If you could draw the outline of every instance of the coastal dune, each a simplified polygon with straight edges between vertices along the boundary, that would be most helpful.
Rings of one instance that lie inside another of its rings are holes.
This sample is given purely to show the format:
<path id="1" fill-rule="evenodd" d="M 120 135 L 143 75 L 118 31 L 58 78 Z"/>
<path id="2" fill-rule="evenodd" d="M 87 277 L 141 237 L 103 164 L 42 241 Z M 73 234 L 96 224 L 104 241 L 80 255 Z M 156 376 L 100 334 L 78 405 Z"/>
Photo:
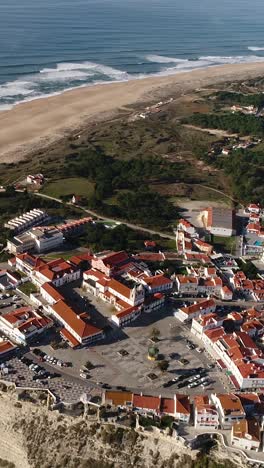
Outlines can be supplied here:
<path id="1" fill-rule="evenodd" d="M 128 81 L 88 86 L 68 91 L 62 94 L 19 104 L 10 110 L 0 112 L 0 163 L 16 162 L 68 135 L 84 127 L 90 122 L 112 116 L 122 107 L 141 102 L 146 102 L 152 99 L 179 95 L 197 88 L 229 81 L 246 79 L 264 76 L 264 62 L 262 63 L 251 63 L 219 66 L 187 72 L 183 72 L 168 76 L 158 76 Z"/>

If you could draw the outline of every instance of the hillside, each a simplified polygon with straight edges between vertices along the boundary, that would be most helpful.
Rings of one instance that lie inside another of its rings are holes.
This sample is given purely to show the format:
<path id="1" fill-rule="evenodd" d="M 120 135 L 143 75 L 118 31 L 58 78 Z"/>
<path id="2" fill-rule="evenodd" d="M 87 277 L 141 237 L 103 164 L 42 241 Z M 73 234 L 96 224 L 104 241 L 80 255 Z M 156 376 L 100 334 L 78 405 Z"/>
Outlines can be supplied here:
<path id="1" fill-rule="evenodd" d="M 26 401 L 17 401 L 16 395 L 11 391 L 0 392 L 0 410 L 1 414 L 0 429 L 0 452 L 1 456 L 0 467 L 13 468 L 64 468 L 116 468 L 134 468 L 175 468 L 179 467 L 192 468 L 236 468 L 233 464 L 219 456 L 220 462 L 215 457 L 203 455 L 197 451 L 192 451 L 180 441 L 168 436 L 151 432 L 142 432 L 110 424 L 104 424 L 81 417 L 74 417 L 61 414 L 57 411 L 48 411 L 45 405 L 46 401 L 43 394 L 39 395 L 34 403 Z"/>

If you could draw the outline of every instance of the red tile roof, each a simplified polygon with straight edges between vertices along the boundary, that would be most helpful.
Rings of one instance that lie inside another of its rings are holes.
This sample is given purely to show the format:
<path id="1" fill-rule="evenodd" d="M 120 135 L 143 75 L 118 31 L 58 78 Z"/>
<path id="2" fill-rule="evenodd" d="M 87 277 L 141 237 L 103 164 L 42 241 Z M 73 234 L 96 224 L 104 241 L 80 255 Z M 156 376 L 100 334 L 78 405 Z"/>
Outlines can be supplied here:
<path id="1" fill-rule="evenodd" d="M 190 415 L 190 401 L 189 396 L 178 394 L 176 396 L 176 413 L 184 414 L 186 415 Z"/>
<path id="2" fill-rule="evenodd" d="M 161 413 L 170 414 L 175 414 L 175 400 L 170 398 L 161 398 L 160 411 Z"/>
<path id="3" fill-rule="evenodd" d="M 47 282 L 42 285 L 41 288 L 42 289 L 50 296 L 56 301 L 63 300 L 64 298 L 60 293 L 52 284 Z"/>
<path id="4" fill-rule="evenodd" d="M 80 344 L 78 340 L 67 330 L 64 327 L 60 332 L 63 338 L 70 342 L 70 344 L 73 346 L 71 347 L 76 347 Z"/>
<path id="5" fill-rule="evenodd" d="M 16 348 L 10 341 L 4 341 L 0 342 L 0 355 L 11 351 Z"/>
<path id="6" fill-rule="evenodd" d="M 68 324 L 81 339 L 84 339 L 92 336 L 102 332 L 102 330 L 92 325 L 88 324 L 80 318 L 76 312 L 72 309 L 62 300 L 53 305 L 53 310 L 60 316 L 62 320 Z"/>
<path id="7" fill-rule="evenodd" d="M 144 279 L 144 283 L 153 288 L 161 286 L 171 284 L 172 286 L 172 281 L 173 280 L 169 279 L 162 274 L 158 275 L 157 275 L 150 277 L 145 277 Z"/>
<path id="8" fill-rule="evenodd" d="M 160 409 L 160 397 L 149 396 L 145 396 L 137 394 L 133 394 L 133 406 L 139 408 L 149 410 L 153 410 L 158 412 Z"/>

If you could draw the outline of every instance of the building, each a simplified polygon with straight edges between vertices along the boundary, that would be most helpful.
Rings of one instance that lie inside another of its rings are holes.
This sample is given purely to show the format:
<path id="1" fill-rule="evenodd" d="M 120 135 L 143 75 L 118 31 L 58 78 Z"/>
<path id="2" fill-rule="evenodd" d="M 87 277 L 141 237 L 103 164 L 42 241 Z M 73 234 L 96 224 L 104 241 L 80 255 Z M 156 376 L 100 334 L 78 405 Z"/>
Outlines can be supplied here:
<path id="1" fill-rule="evenodd" d="M 189 306 L 179 308 L 174 312 L 174 316 L 182 322 L 186 321 L 187 320 L 191 320 L 200 316 L 200 315 L 204 315 L 210 313 L 215 312 L 216 307 L 216 303 L 214 299 L 205 299 L 207 300 L 202 300 L 193 304 Z"/>
<path id="2" fill-rule="evenodd" d="M 257 452 L 259 450 L 261 442 L 261 436 L 260 425 L 258 421 L 255 418 L 243 419 L 233 424 L 231 431 L 231 445 L 242 450 L 255 451 Z"/>
<path id="3" fill-rule="evenodd" d="M 180 394 L 176 394 L 175 397 L 175 419 L 179 421 L 184 423 L 189 424 L 190 420 L 191 411 L 190 400 L 189 396 Z"/>
<path id="4" fill-rule="evenodd" d="M 91 262 L 92 268 L 98 270 L 104 274 L 109 277 L 113 276 L 114 272 L 121 266 L 122 266 L 130 261 L 128 254 L 124 251 L 120 251 L 118 252 L 103 252 L 95 254 Z"/>
<path id="5" fill-rule="evenodd" d="M 165 303 L 165 295 L 164 295 L 161 293 L 156 293 L 154 294 L 149 296 L 145 299 L 143 308 L 144 312 L 149 313 L 159 309 L 163 307 Z"/>
<path id="6" fill-rule="evenodd" d="M 33 175 L 28 175 L 26 179 L 27 184 L 32 185 L 32 184 L 37 185 L 43 185 L 45 179 L 43 174 L 37 174 Z"/>
<path id="7" fill-rule="evenodd" d="M 40 286 L 45 283 L 50 282 L 56 287 L 62 286 L 66 283 L 72 282 L 80 278 L 80 269 L 69 262 L 61 258 L 59 258 L 36 267 L 33 272 L 32 277 L 33 282 Z"/>
<path id="8" fill-rule="evenodd" d="M 194 397 L 194 402 L 193 406 L 194 410 L 194 428 L 210 428 L 217 429 L 219 425 L 219 421 L 218 412 L 214 404 L 210 403 L 208 395 L 200 395 Z"/>
<path id="9" fill-rule="evenodd" d="M 219 417 L 219 421 L 223 429 L 227 429 L 231 428 L 233 424 L 240 421 L 244 419 L 246 415 L 240 400 L 239 397 L 232 393 L 226 394 L 211 394 L 211 401 L 215 406 L 218 412 Z"/>
<path id="10" fill-rule="evenodd" d="M 201 339 L 205 331 L 215 329 L 222 326 L 223 324 L 224 318 L 218 317 L 216 313 L 211 313 L 204 315 L 200 315 L 192 320 L 191 331 L 194 335 Z"/>
<path id="11" fill-rule="evenodd" d="M 50 312 L 56 321 L 64 327 L 60 332 L 61 336 L 74 348 L 80 345 L 86 345 L 91 344 L 103 338 L 104 336 L 103 330 L 93 326 L 86 321 L 87 317 L 85 313 L 83 314 L 78 314 L 61 299 L 50 308 Z"/>
<path id="12" fill-rule="evenodd" d="M 111 320 L 119 327 L 123 327 L 128 325 L 138 317 L 141 313 L 141 307 L 139 306 L 134 306 L 122 310 L 111 316 Z"/>
<path id="13" fill-rule="evenodd" d="M 133 394 L 130 392 L 116 391 L 105 391 L 103 395 L 102 404 L 109 404 L 116 407 L 127 408 L 131 408 L 132 406 L 133 398 Z"/>
<path id="14" fill-rule="evenodd" d="M 49 305 L 53 305 L 60 300 L 64 300 L 64 298 L 55 286 L 50 282 L 51 283 L 47 282 L 40 286 L 40 293 L 43 298 Z"/>
<path id="15" fill-rule="evenodd" d="M 21 271 L 27 275 L 31 276 L 35 268 L 46 265 L 46 262 L 40 258 L 35 256 L 28 253 L 22 253 L 24 254 L 19 254 L 11 259 L 11 263 L 9 260 L 9 264 L 14 267 L 18 270 Z"/>
<path id="16" fill-rule="evenodd" d="M 217 236 L 230 237 L 235 234 L 234 218 L 234 214 L 233 210 L 225 208 L 215 207 L 210 207 L 202 212 L 202 218 L 205 228 L 212 234 Z"/>
<path id="17" fill-rule="evenodd" d="M 220 297 L 223 299 L 221 300 L 232 301 L 233 297 L 233 293 L 231 289 L 228 286 L 224 285 L 221 289 L 220 293 Z"/>
<path id="18" fill-rule="evenodd" d="M 37 336 L 45 331 L 53 325 L 53 321 L 49 318 L 45 317 L 37 311 L 29 307 L 22 307 L 13 311 L 0 316 L 0 330 L 6 334 L 9 338 L 17 344 L 26 345 L 33 339 Z"/>
<path id="19" fill-rule="evenodd" d="M 133 409 L 134 411 L 138 412 L 147 416 L 150 415 L 159 415 L 160 411 L 161 398 L 159 395 L 158 397 L 154 396 L 148 396 L 142 394 L 142 393 L 140 394 L 133 394 L 133 403 L 132 401 Z"/>
<path id="20" fill-rule="evenodd" d="M 173 287 L 173 281 L 162 274 L 158 274 L 160 275 L 150 276 L 146 276 L 142 278 L 141 282 L 145 288 L 148 294 L 153 294 L 161 292 L 169 292 Z"/>
<path id="21" fill-rule="evenodd" d="M 44 211 L 38 209 L 34 209 L 28 212 L 27 212 L 21 216 L 12 219 L 7 222 L 4 226 L 8 229 L 9 229 L 15 234 L 17 234 L 25 231 L 31 228 L 31 227 L 40 225 L 48 221 L 49 217 L 47 213 Z"/>
<path id="22" fill-rule="evenodd" d="M 63 233 L 56 228 L 51 228 L 37 227 L 39 228 L 34 228 L 20 235 L 13 237 L 13 239 L 7 241 L 7 248 L 10 253 L 17 254 L 28 252 L 35 252 L 40 253 L 52 250 L 57 248 L 63 244 L 64 240 Z"/>
<path id="23" fill-rule="evenodd" d="M 16 346 L 8 340 L 4 340 L 0 338 L 0 357 L 6 358 L 5 357 L 9 354 L 10 354 L 17 349 L 17 346 Z"/>
<path id="24" fill-rule="evenodd" d="M 179 222 L 177 226 L 177 230 L 186 232 L 192 236 L 197 235 L 195 227 L 188 221 L 183 218 L 179 220 Z"/>
<path id="25" fill-rule="evenodd" d="M 247 209 L 249 213 L 251 213 L 260 214 L 261 210 L 260 206 L 257 204 L 252 203 L 248 205 Z"/>
<path id="26" fill-rule="evenodd" d="M 195 247 L 201 252 L 202 252 L 208 255 L 211 255 L 213 251 L 213 246 L 210 244 L 206 242 L 199 239 L 196 239 L 194 242 Z"/>
<path id="27" fill-rule="evenodd" d="M 175 279 L 176 287 L 177 287 L 177 291 L 183 295 L 187 294 L 188 295 L 195 295 L 195 297 L 198 293 L 198 284 L 199 280 L 196 276 L 178 275 L 177 275 Z"/>

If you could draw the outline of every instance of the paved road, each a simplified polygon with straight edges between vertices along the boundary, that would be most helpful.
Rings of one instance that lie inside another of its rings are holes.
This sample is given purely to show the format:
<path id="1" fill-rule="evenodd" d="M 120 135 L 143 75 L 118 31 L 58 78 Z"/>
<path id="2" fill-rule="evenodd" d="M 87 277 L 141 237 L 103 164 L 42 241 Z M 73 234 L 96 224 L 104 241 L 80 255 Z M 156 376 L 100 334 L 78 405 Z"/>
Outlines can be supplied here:
<path id="1" fill-rule="evenodd" d="M 224 301 L 217 299 L 215 299 L 216 304 L 220 306 L 240 307 L 244 309 L 253 307 L 262 306 L 264 301 L 256 302 L 257 301 L 244 300 Z M 179 300 L 181 304 L 183 301 L 192 302 L 199 300 L 206 300 L 206 298 L 200 298 L 196 296 L 197 297 L 171 297 L 172 301 L 175 302 L 175 306 Z"/>
<path id="2" fill-rule="evenodd" d="M 108 222 L 120 223 L 124 224 L 130 228 L 134 230 L 137 230 L 145 232 L 149 234 L 156 235 L 158 235 L 163 238 L 168 239 L 175 240 L 175 236 L 146 228 L 145 228 L 141 226 L 129 223 L 125 221 L 121 221 L 116 219 L 105 217 L 92 210 L 89 210 L 82 207 L 78 205 L 74 205 L 70 202 L 65 202 L 60 199 L 46 195 L 46 194 L 35 192 L 37 193 L 32 193 L 35 195 L 40 197 L 49 199 L 57 202 L 58 203 L 71 206 L 76 206 L 87 214 L 91 215 L 91 216 L 99 218 L 101 220 Z"/>

